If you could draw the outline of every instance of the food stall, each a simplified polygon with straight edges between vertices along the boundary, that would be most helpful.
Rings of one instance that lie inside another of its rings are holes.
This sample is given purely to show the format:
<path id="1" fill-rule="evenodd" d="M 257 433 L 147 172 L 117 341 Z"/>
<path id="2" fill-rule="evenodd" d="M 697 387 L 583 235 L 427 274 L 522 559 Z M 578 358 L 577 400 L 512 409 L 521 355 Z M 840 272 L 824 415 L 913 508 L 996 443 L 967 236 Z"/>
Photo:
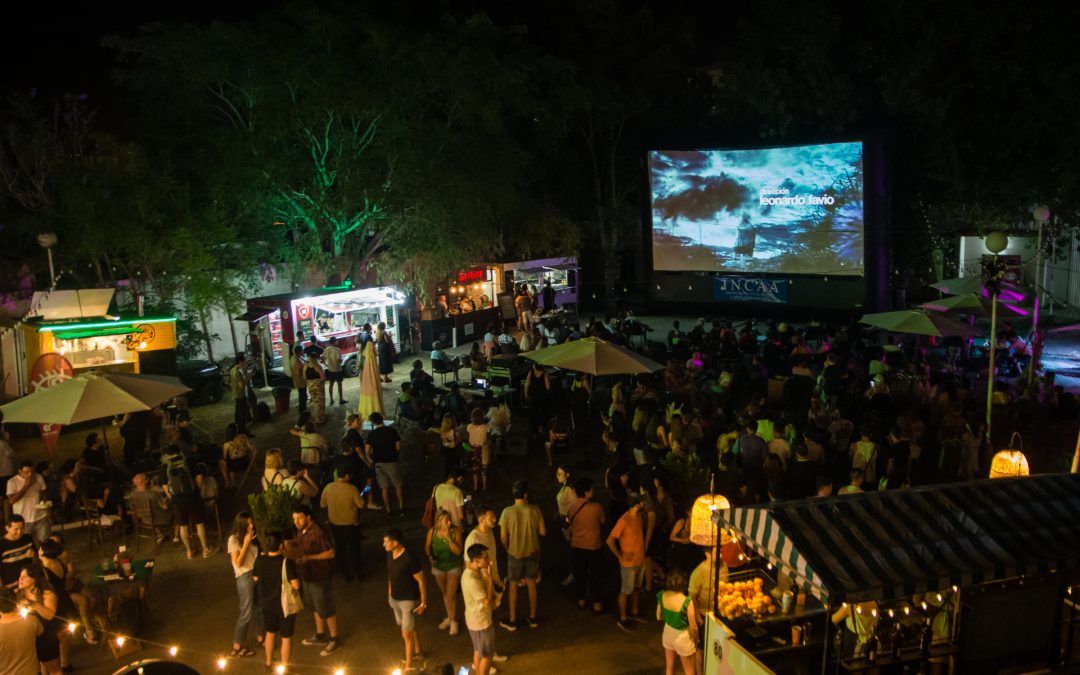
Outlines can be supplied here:
<path id="1" fill-rule="evenodd" d="M 512 292 L 523 285 L 535 287 L 538 295 L 542 290 L 545 279 L 550 279 L 556 295 L 556 305 L 561 308 L 566 308 L 572 313 L 576 313 L 579 297 L 579 276 L 580 270 L 577 257 L 565 257 L 541 259 L 509 263 L 504 263 L 502 267 L 504 292 Z"/>
<path id="2" fill-rule="evenodd" d="M 110 306 L 115 291 L 111 289 L 84 289 L 41 292 L 35 292 L 28 313 L 10 329 L 11 352 L 16 358 L 4 358 L 4 377 L 6 382 L 15 384 L 8 393 L 24 395 L 31 391 L 30 372 L 34 363 L 44 354 L 59 354 L 69 363 L 75 374 L 88 369 L 167 375 L 176 375 L 176 316 L 137 316 L 110 314 Z"/>
<path id="3" fill-rule="evenodd" d="M 717 511 L 714 517 L 719 527 L 728 528 L 765 564 L 752 573 L 764 579 L 735 589 L 720 585 L 711 608 L 705 653 L 706 673 L 757 672 L 865 672 L 889 666 L 926 668 L 931 672 L 992 672 L 1017 665 L 1055 667 L 1071 657 L 1071 648 L 1062 652 L 1062 636 L 1075 630 L 1069 606 L 1072 588 L 1080 578 L 1080 475 L 1053 474 L 1041 476 L 987 480 L 784 502 Z M 771 595 L 775 612 L 750 610 L 750 600 L 740 603 L 734 596 L 758 591 Z M 725 660 L 734 654 L 758 665 L 735 670 Z M 863 649 L 838 652 L 834 645 L 838 630 L 849 647 L 861 642 Z M 864 627 L 861 641 L 844 626 L 854 624 Z M 850 616 L 837 626 L 830 618 L 840 610 Z M 1025 615 L 1023 627 L 1010 619 Z M 801 591 L 806 599 L 801 609 L 797 599 Z M 741 582 L 734 574 L 728 583 Z"/>
<path id="4" fill-rule="evenodd" d="M 501 315 L 495 301 L 499 290 L 499 275 L 497 266 L 488 265 L 472 267 L 458 272 L 456 276 L 437 286 L 432 296 L 433 302 L 422 309 L 420 327 L 421 349 L 431 351 L 434 343 L 445 335 L 445 347 L 453 347 L 483 338 L 488 325 L 499 328 Z"/>
<path id="5" fill-rule="evenodd" d="M 334 336 L 341 351 L 344 372 L 351 377 L 359 374 L 358 336 L 365 323 L 375 327 L 380 322 L 384 322 L 400 354 L 403 327 L 399 317 L 399 307 L 405 300 L 404 295 L 395 288 L 386 286 L 357 288 L 345 284 L 341 286 L 323 288 L 316 291 L 299 292 L 249 299 L 247 303 L 247 311 L 235 320 L 250 322 L 250 348 L 254 355 L 267 355 L 266 363 L 269 368 L 281 368 L 290 349 L 295 344 L 297 333 L 302 332 L 306 342 L 313 335 L 323 344 Z"/>

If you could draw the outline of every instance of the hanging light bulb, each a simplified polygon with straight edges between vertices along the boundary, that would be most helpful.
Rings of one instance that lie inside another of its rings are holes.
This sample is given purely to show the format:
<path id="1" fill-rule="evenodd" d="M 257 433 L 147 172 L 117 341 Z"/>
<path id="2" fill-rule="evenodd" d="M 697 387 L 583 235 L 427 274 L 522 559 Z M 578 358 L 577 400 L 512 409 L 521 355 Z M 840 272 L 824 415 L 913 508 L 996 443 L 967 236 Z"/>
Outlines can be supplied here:
<path id="1" fill-rule="evenodd" d="M 216 664 L 218 669 L 224 671 L 226 667 L 226 659 L 222 657 L 218 657 Z"/>
<path id="2" fill-rule="evenodd" d="M 174 645 L 169 647 L 168 652 L 171 657 L 176 657 L 178 653 L 178 647 Z"/>
<path id="3" fill-rule="evenodd" d="M 127 639 L 123 636 L 117 636 L 115 639 L 115 644 L 116 644 L 118 648 L 123 647 Z"/>
<path id="4" fill-rule="evenodd" d="M 76 624 L 74 623 L 68 623 L 67 628 L 67 629 L 70 634 L 74 634 L 77 628 Z"/>
<path id="5" fill-rule="evenodd" d="M 275 669 L 276 674 L 279 675 L 284 675 L 286 669 L 284 664 L 279 664 Z"/>

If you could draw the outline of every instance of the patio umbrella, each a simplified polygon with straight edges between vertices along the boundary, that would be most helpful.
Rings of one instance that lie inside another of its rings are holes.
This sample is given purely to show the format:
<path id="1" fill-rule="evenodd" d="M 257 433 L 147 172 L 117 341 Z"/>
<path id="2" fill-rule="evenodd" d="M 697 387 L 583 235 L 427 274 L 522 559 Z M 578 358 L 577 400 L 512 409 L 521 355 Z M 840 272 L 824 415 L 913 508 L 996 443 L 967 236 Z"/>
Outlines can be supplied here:
<path id="1" fill-rule="evenodd" d="M 968 336 L 972 334 L 973 328 L 967 324 L 950 317 L 939 314 L 933 314 L 918 310 L 902 310 L 897 311 L 877 313 L 864 315 L 860 322 L 864 324 L 886 330 L 891 332 L 942 337 L 947 336 Z"/>
<path id="2" fill-rule="evenodd" d="M 993 302 L 990 298 L 978 293 L 966 293 L 958 295 L 949 295 L 936 300 L 925 302 L 917 307 L 938 312 L 950 312 L 980 316 L 990 316 Z M 1009 304 L 1003 298 L 998 301 L 999 310 L 1004 309 L 1025 317 L 1029 312 Z"/>
<path id="3" fill-rule="evenodd" d="M 974 294 L 982 295 L 989 298 L 991 293 L 987 289 L 983 280 L 980 276 L 967 276 L 963 277 L 943 280 L 930 285 L 931 287 L 944 293 L 953 295 Z M 1024 290 L 1012 284 L 1002 282 L 999 286 L 999 299 L 1010 302 L 1018 302 L 1024 300 L 1027 295 Z"/>
<path id="4" fill-rule="evenodd" d="M 539 364 L 594 375 L 644 374 L 662 370 L 664 366 L 654 361 L 599 338 L 587 337 L 520 355 Z"/>
<path id="5" fill-rule="evenodd" d="M 379 374 L 377 358 L 374 346 L 374 342 L 369 340 L 366 344 L 364 350 L 364 363 L 360 378 L 360 390 L 358 412 L 362 420 L 366 420 L 372 412 L 378 412 L 384 414 L 382 395 L 381 378 Z"/>
<path id="6" fill-rule="evenodd" d="M 51 387 L 41 390 L 0 407 L 6 422 L 53 424 L 67 425 L 131 412 L 146 411 L 174 397 L 192 391 L 176 378 L 125 373 L 91 371 L 77 376 Z"/>

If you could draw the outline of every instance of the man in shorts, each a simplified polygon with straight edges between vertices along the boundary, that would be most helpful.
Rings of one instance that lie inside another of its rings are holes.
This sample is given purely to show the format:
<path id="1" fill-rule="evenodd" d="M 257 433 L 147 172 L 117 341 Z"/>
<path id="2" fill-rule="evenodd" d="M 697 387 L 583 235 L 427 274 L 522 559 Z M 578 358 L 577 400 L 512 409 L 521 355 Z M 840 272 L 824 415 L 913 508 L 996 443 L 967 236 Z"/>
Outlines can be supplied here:
<path id="1" fill-rule="evenodd" d="M 300 504 L 293 508 L 293 522 L 298 536 L 288 543 L 287 555 L 298 563 L 301 582 L 301 590 L 304 607 L 313 609 L 316 631 L 315 635 L 302 641 L 304 646 L 323 646 L 320 656 L 326 656 L 340 648 L 332 582 L 332 561 L 335 556 L 335 549 L 325 531 L 314 521 L 310 507 Z"/>
<path id="2" fill-rule="evenodd" d="M 413 659 L 424 660 L 419 637 L 415 625 L 415 616 L 423 613 L 426 608 L 426 588 L 422 566 L 418 557 L 404 547 L 402 532 L 397 529 L 389 529 L 383 537 L 383 547 L 387 554 L 388 588 L 388 602 L 394 613 L 396 623 L 400 627 L 405 649 L 402 672 L 416 671 L 421 669 L 413 666 Z"/>
<path id="3" fill-rule="evenodd" d="M 469 558 L 467 568 L 462 577 L 461 586 L 465 604 L 465 619 L 473 646 L 473 657 L 472 672 L 476 675 L 489 675 L 492 671 L 491 665 L 495 652 L 494 643 L 495 633 L 492 615 L 495 603 L 494 578 L 491 571 L 492 567 L 487 547 L 482 544 L 473 544 L 467 551 Z"/>
<path id="4" fill-rule="evenodd" d="M 401 440 L 396 430 L 385 426 L 383 416 L 377 412 L 372 412 L 368 418 L 373 427 L 366 440 L 365 449 L 370 464 L 374 466 L 376 479 L 381 489 L 384 504 L 388 517 L 392 515 L 390 496 L 390 488 L 394 488 L 400 509 L 399 515 L 404 516 L 403 485 L 399 467 Z"/>
<path id="5" fill-rule="evenodd" d="M 203 558 L 209 558 L 215 551 L 208 543 L 205 525 L 207 518 L 205 503 L 201 497 L 202 475 L 197 471 L 193 459 L 185 458 L 177 444 L 172 444 L 163 449 L 162 463 L 159 473 L 159 481 L 170 501 L 173 509 L 174 523 L 178 526 L 180 538 L 186 550 L 186 555 L 189 560 L 194 558 L 190 533 L 190 526 L 194 523 Z"/>
<path id="6" fill-rule="evenodd" d="M 509 621 L 500 621 L 501 626 L 510 631 L 516 631 L 518 626 L 516 618 L 518 581 L 523 580 L 528 590 L 529 608 L 528 625 L 533 628 L 540 626 L 536 617 L 537 607 L 537 584 L 540 574 L 540 537 L 547 535 L 544 520 L 539 508 L 528 503 L 528 484 L 524 481 L 516 481 L 512 487 L 515 503 L 503 510 L 499 520 L 502 542 L 507 551 L 509 592 Z"/>
<path id="7" fill-rule="evenodd" d="M 329 393 L 329 400 L 330 404 L 334 404 L 334 385 L 337 384 L 338 398 L 339 404 L 343 405 L 347 402 L 343 397 L 343 387 L 344 373 L 342 367 L 342 357 L 340 349 L 337 346 L 337 337 L 330 337 L 328 346 L 323 350 L 322 357 L 325 367 Z"/>
<path id="8" fill-rule="evenodd" d="M 627 632 L 633 632 L 631 621 L 645 623 L 644 619 L 638 616 L 639 590 L 643 581 L 645 555 L 644 532 L 641 512 L 643 507 L 639 494 L 630 494 L 627 501 L 628 509 L 620 518 L 610 533 L 606 541 L 607 545 L 619 561 L 621 582 L 618 603 L 620 617 L 617 624 L 619 628 Z"/>

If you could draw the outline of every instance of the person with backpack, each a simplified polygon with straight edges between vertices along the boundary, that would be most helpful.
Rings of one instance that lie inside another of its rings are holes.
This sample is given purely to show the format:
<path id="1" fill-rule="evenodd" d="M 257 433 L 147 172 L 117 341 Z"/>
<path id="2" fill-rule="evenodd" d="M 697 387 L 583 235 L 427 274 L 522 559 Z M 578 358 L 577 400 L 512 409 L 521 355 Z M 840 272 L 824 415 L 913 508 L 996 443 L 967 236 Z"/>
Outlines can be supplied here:
<path id="1" fill-rule="evenodd" d="M 201 547 L 203 558 L 209 558 L 215 551 L 207 542 L 205 526 L 206 518 L 205 506 L 200 495 L 202 476 L 197 475 L 193 463 L 184 457 L 180 449 L 175 445 L 169 445 L 163 450 L 162 463 L 159 473 L 159 480 L 171 502 L 174 513 L 174 520 L 179 527 L 180 537 L 189 560 L 194 558 L 189 535 L 190 525 L 194 522 Z"/>

